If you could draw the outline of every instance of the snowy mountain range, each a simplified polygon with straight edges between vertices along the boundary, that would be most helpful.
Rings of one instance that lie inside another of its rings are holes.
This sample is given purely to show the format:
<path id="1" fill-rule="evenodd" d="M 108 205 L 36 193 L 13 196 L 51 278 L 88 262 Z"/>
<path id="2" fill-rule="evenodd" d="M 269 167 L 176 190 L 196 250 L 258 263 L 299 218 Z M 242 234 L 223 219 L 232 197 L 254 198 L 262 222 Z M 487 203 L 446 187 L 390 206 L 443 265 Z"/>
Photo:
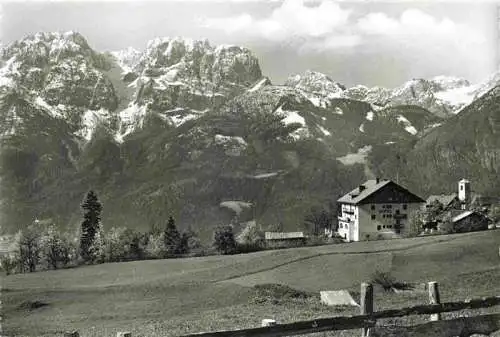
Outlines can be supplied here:
<path id="1" fill-rule="evenodd" d="M 432 145 L 456 132 L 454 127 L 465 119 L 476 118 L 491 132 L 471 131 L 455 150 L 453 159 L 443 146 L 431 159 L 445 157 L 459 173 L 492 171 L 498 154 L 487 145 L 494 143 L 495 122 L 481 108 L 493 109 L 500 75 L 495 74 L 481 84 L 471 84 L 465 79 L 444 76 L 411 80 L 396 88 L 356 86 L 348 88 L 322 73 L 311 71 L 290 76 L 283 85 L 275 85 L 261 71 L 257 57 L 247 48 L 230 45 L 213 46 L 208 41 L 183 38 L 157 38 L 149 41 L 142 52 L 131 48 L 113 52 L 97 52 L 79 32 L 37 33 L 3 47 L 0 51 L 0 137 L 2 144 L 0 171 L 1 191 L 0 213 L 14 224 L 25 223 L 35 214 L 59 218 L 59 222 L 70 222 L 86 189 L 97 186 L 104 195 L 108 214 L 105 220 L 111 225 L 161 221 L 169 211 L 177 214 L 181 224 L 196 224 L 200 228 L 235 216 L 219 206 L 228 202 L 242 202 L 259 206 L 250 210 L 264 221 L 294 221 L 336 194 L 341 194 L 361 180 L 378 175 L 390 178 L 397 171 L 414 172 L 400 175 L 414 189 L 436 188 L 430 174 L 421 176 L 408 166 L 414 159 L 432 153 Z M 455 178 L 440 161 L 426 171 Z M 470 152 L 482 132 L 481 145 Z M 68 203 L 76 204 L 75 209 L 63 207 Z M 292 200 L 301 195 L 300 205 Z M 461 163 L 455 158 L 468 158 Z"/>
<path id="2" fill-rule="evenodd" d="M 247 90 L 257 90 L 272 84 L 268 78 L 262 77 L 257 58 L 247 49 L 236 46 L 211 46 L 207 40 L 199 41 L 182 38 L 157 38 L 148 42 L 145 51 L 139 51 L 133 48 L 102 54 L 93 50 L 83 36 L 74 32 L 60 33 L 38 33 L 4 47 L 2 51 L 0 74 L 0 93 L 9 90 L 25 90 L 36 104 L 53 117 L 73 120 L 76 129 L 75 134 L 88 141 L 99 124 L 113 130 L 115 140 L 120 142 L 137 128 L 142 126 L 146 115 L 152 110 L 171 124 L 177 126 L 187 121 L 202 116 L 206 111 L 220 107 L 227 100 Z M 307 71 L 303 74 L 291 75 L 283 86 L 295 89 L 295 94 L 306 98 L 316 107 L 329 108 L 336 99 L 348 99 L 370 103 L 372 115 L 385 108 L 397 106 L 414 105 L 425 109 L 441 118 L 446 118 L 459 112 L 466 106 L 496 85 L 500 75 L 496 74 L 483 83 L 471 85 L 466 79 L 441 76 L 430 79 L 413 79 L 394 89 L 378 87 L 369 88 L 362 85 L 349 88 L 318 72 Z M 338 115 L 342 110 L 336 109 Z"/>

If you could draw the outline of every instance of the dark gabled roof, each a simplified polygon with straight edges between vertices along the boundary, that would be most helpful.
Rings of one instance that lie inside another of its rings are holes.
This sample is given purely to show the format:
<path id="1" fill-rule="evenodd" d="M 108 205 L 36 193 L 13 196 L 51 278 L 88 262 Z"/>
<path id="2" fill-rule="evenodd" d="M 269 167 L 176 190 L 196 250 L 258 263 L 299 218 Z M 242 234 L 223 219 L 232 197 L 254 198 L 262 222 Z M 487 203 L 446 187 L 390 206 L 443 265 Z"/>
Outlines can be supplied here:
<path id="1" fill-rule="evenodd" d="M 372 195 L 376 192 L 380 190 L 384 187 L 391 184 L 395 185 L 402 190 L 411 195 L 421 202 L 425 202 L 424 200 L 410 192 L 406 189 L 390 180 L 381 179 L 377 180 L 373 178 L 372 180 L 368 180 L 361 185 L 354 189 L 337 200 L 338 203 L 358 204 L 368 197 Z M 360 186 L 362 188 L 360 191 Z"/>
<path id="2" fill-rule="evenodd" d="M 436 200 L 438 201 L 445 206 L 445 207 L 450 205 L 453 201 L 458 199 L 458 195 L 455 193 L 447 195 L 444 194 L 438 195 L 432 195 L 427 198 L 426 203 L 427 204 L 429 204 Z"/>

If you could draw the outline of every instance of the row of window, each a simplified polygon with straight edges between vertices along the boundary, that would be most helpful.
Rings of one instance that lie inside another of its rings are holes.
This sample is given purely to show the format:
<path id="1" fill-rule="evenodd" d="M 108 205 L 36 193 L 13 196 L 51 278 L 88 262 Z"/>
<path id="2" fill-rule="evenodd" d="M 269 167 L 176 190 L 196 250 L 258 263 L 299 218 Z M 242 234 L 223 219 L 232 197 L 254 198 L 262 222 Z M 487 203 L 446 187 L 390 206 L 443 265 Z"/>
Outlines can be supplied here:
<path id="1" fill-rule="evenodd" d="M 393 214 L 382 214 L 382 218 L 393 218 Z M 376 219 L 376 215 L 374 214 L 372 214 L 371 217 L 372 220 L 375 220 Z M 406 214 L 401 214 L 401 217 L 405 219 L 406 218 Z M 396 211 L 396 215 L 400 215 L 399 211 Z"/>
<path id="2" fill-rule="evenodd" d="M 382 228 L 385 229 L 392 229 L 393 227 L 393 225 L 382 225 L 384 226 L 378 225 L 377 228 L 377 230 L 381 230 Z"/>
<path id="3" fill-rule="evenodd" d="M 382 205 L 382 209 L 392 209 L 392 206 L 394 205 Z M 371 210 L 375 210 L 376 208 L 376 207 L 373 203 L 371 206 Z M 407 208 L 407 204 L 403 204 L 403 207 L 402 205 L 403 210 L 406 210 Z"/>

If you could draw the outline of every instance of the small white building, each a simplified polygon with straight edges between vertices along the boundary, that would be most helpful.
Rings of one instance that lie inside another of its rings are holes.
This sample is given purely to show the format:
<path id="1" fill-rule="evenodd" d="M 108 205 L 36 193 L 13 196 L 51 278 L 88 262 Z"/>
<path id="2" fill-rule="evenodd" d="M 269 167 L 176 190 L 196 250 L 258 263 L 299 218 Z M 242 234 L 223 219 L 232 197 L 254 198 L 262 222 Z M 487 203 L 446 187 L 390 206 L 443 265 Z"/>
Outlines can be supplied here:
<path id="1" fill-rule="evenodd" d="M 347 241 L 363 241 L 395 238 L 400 237 L 405 232 L 410 214 L 420 209 L 426 201 L 397 184 L 389 180 L 376 179 L 367 181 L 336 201 L 339 205 L 338 226 L 337 231 L 339 235 Z"/>

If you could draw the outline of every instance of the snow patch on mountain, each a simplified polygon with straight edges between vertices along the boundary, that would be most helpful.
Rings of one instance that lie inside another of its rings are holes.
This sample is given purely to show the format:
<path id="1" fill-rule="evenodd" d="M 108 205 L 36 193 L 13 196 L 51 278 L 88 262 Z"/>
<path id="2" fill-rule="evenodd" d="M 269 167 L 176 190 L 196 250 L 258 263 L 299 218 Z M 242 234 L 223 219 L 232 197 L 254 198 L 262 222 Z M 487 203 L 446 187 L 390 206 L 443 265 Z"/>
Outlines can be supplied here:
<path id="1" fill-rule="evenodd" d="M 49 105 L 42 97 L 38 96 L 37 96 L 34 101 L 37 105 L 41 107 L 53 117 L 56 118 L 65 118 L 66 116 L 65 112 L 64 111 L 64 105 L 54 106 Z"/>
<path id="2" fill-rule="evenodd" d="M 303 93 L 312 104 L 317 107 L 322 108 L 327 108 L 328 104 L 328 101 L 321 97 L 322 96 L 308 94 L 304 92 Z"/>
<path id="3" fill-rule="evenodd" d="M 368 145 L 358 149 L 359 150 L 355 153 L 350 153 L 342 157 L 338 157 L 337 159 L 345 165 L 353 165 L 358 163 L 363 164 L 365 164 L 368 155 L 372 150 L 372 145 Z"/>
<path id="4" fill-rule="evenodd" d="M 124 138 L 131 133 L 137 128 L 143 127 L 144 118 L 146 114 L 146 107 L 135 103 L 131 103 L 127 108 L 119 112 L 119 117 L 120 121 L 119 128 L 115 136 L 115 140 L 120 143 L 122 143 Z"/>
<path id="5" fill-rule="evenodd" d="M 187 121 L 195 119 L 199 117 L 199 114 L 184 114 L 186 115 L 181 115 L 169 116 L 168 118 L 171 123 L 172 124 L 177 127 L 187 122 Z"/>
<path id="6" fill-rule="evenodd" d="M 291 133 L 291 136 L 295 139 L 299 139 L 303 137 L 309 137 L 310 135 L 305 119 L 296 111 L 291 111 L 283 110 L 281 105 L 275 112 L 283 116 L 284 116 L 283 122 L 286 126 L 293 123 L 297 123 L 303 126 Z"/>
<path id="7" fill-rule="evenodd" d="M 245 146 L 247 145 L 247 143 L 242 137 L 236 136 L 228 136 L 217 134 L 214 137 L 216 144 L 225 144 L 231 142 L 235 142 L 240 145 Z"/>
<path id="8" fill-rule="evenodd" d="M 20 75 L 19 68 L 21 65 L 21 63 L 17 61 L 17 56 L 13 56 L 7 60 L 2 68 L 0 68 L 0 87 L 5 86 L 3 87 L 8 87 L 12 88 L 16 85 L 15 84 L 13 77 L 15 76 L 19 76 Z"/>
<path id="9" fill-rule="evenodd" d="M 132 47 L 130 47 L 124 50 L 110 52 L 116 59 L 118 64 L 122 70 L 122 73 L 125 74 L 131 72 L 133 72 L 135 68 L 138 64 L 143 53 L 139 51 Z"/>
<path id="10" fill-rule="evenodd" d="M 257 91 L 267 85 L 269 85 L 271 84 L 270 80 L 266 77 L 262 79 L 257 83 L 252 88 L 248 89 L 248 92 L 253 92 Z"/>
<path id="11" fill-rule="evenodd" d="M 419 132 L 417 130 L 411 123 L 408 119 L 401 115 L 399 115 L 398 114 L 397 119 L 398 122 L 403 124 L 406 131 L 411 134 L 414 135 L 415 135 Z"/>
<path id="12" fill-rule="evenodd" d="M 462 108 L 470 104 L 475 98 L 478 93 L 480 86 L 476 84 L 464 87 L 455 88 L 435 93 L 435 97 L 444 102 L 450 105 L 457 107 L 453 112 L 456 113 L 460 112 Z"/>
<path id="13" fill-rule="evenodd" d="M 326 136 L 330 136 L 331 134 L 331 132 L 330 132 L 323 127 L 319 125 L 318 124 L 318 129 Z"/>
<path id="14" fill-rule="evenodd" d="M 220 207 L 227 208 L 233 211 L 238 215 L 245 209 L 251 208 L 253 203 L 241 201 L 235 201 L 231 200 L 229 201 L 224 201 L 220 203 Z"/>
<path id="15" fill-rule="evenodd" d="M 371 121 L 373 121 L 374 115 L 373 111 L 368 111 L 370 112 L 367 112 L 365 119 Z"/>
<path id="16" fill-rule="evenodd" d="M 108 110 L 102 108 L 98 110 L 86 110 L 82 116 L 81 121 L 82 128 L 76 133 L 77 135 L 83 137 L 86 141 L 90 141 L 94 132 L 98 126 L 103 124 L 107 124 L 110 119 L 110 114 Z"/>
<path id="17" fill-rule="evenodd" d="M 278 175 L 280 173 L 278 172 L 270 172 L 268 173 L 262 173 L 257 175 L 251 176 L 252 178 L 257 179 L 264 179 L 274 177 Z"/>

